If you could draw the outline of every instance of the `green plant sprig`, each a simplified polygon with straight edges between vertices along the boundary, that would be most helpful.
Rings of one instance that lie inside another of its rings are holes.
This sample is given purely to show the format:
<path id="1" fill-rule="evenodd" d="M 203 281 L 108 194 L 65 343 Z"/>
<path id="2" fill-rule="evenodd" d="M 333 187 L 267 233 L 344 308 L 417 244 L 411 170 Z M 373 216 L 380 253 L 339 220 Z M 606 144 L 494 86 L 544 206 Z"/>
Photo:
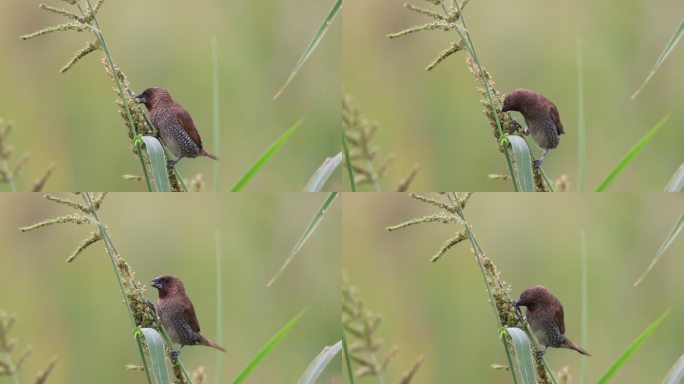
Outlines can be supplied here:
<path id="1" fill-rule="evenodd" d="M 0 183 L 6 183 L 11 192 L 17 192 L 16 179 L 23 170 L 28 164 L 30 160 L 30 156 L 27 152 L 20 158 L 13 168 L 10 167 L 10 161 L 15 152 L 15 148 L 7 143 L 8 137 L 14 128 L 14 124 L 10 122 L 6 122 L 0 117 Z M 41 191 L 52 174 L 55 168 L 54 162 L 47 169 L 41 178 L 35 180 L 31 189 L 32 193 Z"/>

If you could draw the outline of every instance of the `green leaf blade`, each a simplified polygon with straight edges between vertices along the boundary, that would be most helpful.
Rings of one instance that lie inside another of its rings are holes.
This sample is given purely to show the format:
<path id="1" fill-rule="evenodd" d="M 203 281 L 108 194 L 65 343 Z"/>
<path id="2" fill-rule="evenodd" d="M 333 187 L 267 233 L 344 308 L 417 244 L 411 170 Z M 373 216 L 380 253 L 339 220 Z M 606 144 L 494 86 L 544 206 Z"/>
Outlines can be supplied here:
<path id="1" fill-rule="evenodd" d="M 645 86 L 651 79 L 655 74 L 677 44 L 684 33 L 684 19 L 679 27 L 675 32 L 668 43 L 663 51 L 658 58 L 656 62 L 648 75 L 644 81 L 639 88 L 635 91 L 631 97 L 631 100 L 634 100 L 639 94 Z"/>
<path id="2" fill-rule="evenodd" d="M 534 192 L 534 182 L 531 161 L 532 163 L 530 152 L 526 142 L 522 137 L 514 135 L 507 135 L 506 139 L 511 145 L 514 155 L 516 172 L 518 176 L 519 190 L 523 192 Z"/>
<path id="3" fill-rule="evenodd" d="M 170 383 L 164 348 L 164 343 L 160 334 L 154 328 L 141 328 L 140 330 L 147 343 L 155 379 L 158 384 L 166 384 Z"/>
<path id="4" fill-rule="evenodd" d="M 142 140 L 144 141 L 148 156 L 157 192 L 170 192 L 170 185 L 168 177 L 167 164 L 164 150 L 160 142 L 155 137 L 149 136 L 142 136 Z"/>
<path id="5" fill-rule="evenodd" d="M 637 280 L 634 285 L 636 288 L 641 282 L 654 266 L 666 251 L 672 243 L 682 230 L 684 226 L 684 212 L 683 212 L 668 235 L 656 254 L 656 255 L 647 268 L 643 273 Z"/>
<path id="6" fill-rule="evenodd" d="M 294 124 L 284 133 L 266 150 L 246 173 L 235 183 L 230 192 L 240 192 L 260 170 L 264 165 L 288 140 L 298 129 L 303 121 L 303 119 L 301 119 Z"/>
<path id="7" fill-rule="evenodd" d="M 320 192 L 334 171 L 338 168 L 342 161 L 343 157 L 342 151 L 338 153 L 338 154 L 331 158 L 326 158 L 320 167 L 315 172 L 307 183 L 304 189 L 304 192 Z"/>
<path id="8" fill-rule="evenodd" d="M 669 115 L 662 119 L 645 134 L 641 139 L 625 156 L 597 188 L 595 192 L 601 192 L 605 191 L 607 187 L 611 185 L 614 180 L 632 160 L 651 140 L 660 129 L 667 121 L 669 119 Z"/>
<path id="9" fill-rule="evenodd" d="M 684 162 L 675 172 L 665 188 L 665 192 L 680 192 L 684 191 Z"/>
<path id="10" fill-rule="evenodd" d="M 304 309 L 293 318 L 278 331 L 262 348 L 257 355 L 239 375 L 234 379 L 233 383 L 238 384 L 242 383 L 268 354 L 291 330 L 299 321 L 306 311 L 306 309 Z"/>
<path id="11" fill-rule="evenodd" d="M 516 327 L 510 327 L 508 328 L 502 328 L 501 332 L 510 335 L 514 347 L 516 358 L 518 362 L 520 374 L 524 384 L 535 384 L 536 382 L 535 367 L 529 339 L 526 332 Z"/>
<path id="12" fill-rule="evenodd" d="M 342 349 L 342 342 L 341 340 L 331 346 L 325 346 L 323 349 L 310 364 L 302 376 L 299 380 L 299 384 L 315 384 L 317 379 L 337 354 L 339 354 Z"/>
<path id="13" fill-rule="evenodd" d="M 679 384 L 684 378 L 684 353 L 675 363 L 664 380 L 663 379 L 663 384 Z"/>

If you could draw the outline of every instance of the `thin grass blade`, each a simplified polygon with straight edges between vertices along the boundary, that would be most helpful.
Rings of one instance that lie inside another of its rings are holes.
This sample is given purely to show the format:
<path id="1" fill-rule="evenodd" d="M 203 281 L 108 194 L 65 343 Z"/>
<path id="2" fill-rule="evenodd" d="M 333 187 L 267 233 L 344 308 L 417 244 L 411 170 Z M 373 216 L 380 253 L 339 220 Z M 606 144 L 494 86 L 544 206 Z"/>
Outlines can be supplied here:
<path id="1" fill-rule="evenodd" d="M 577 50 L 576 54 L 577 58 L 578 90 L 578 192 L 584 192 L 585 182 L 585 169 L 586 164 L 585 153 L 585 134 L 584 91 L 583 68 L 582 41 L 578 39 L 577 42 Z"/>
<path id="2" fill-rule="evenodd" d="M 343 159 L 343 155 L 341 151 L 340 153 L 331 158 L 326 158 L 321 166 L 317 170 L 311 178 L 307 183 L 304 189 L 304 192 L 320 192 L 323 187 L 326 183 L 332 174 L 339 166 Z"/>
<path id="3" fill-rule="evenodd" d="M 144 336 L 147 343 L 155 379 L 158 384 L 166 384 L 170 383 L 164 348 L 164 343 L 160 334 L 154 328 L 136 328 L 135 332 L 140 333 Z"/>
<path id="4" fill-rule="evenodd" d="M 664 380 L 663 379 L 663 384 L 677 384 L 681 383 L 684 378 L 684 355 L 682 355 L 675 363 Z"/>
<path id="5" fill-rule="evenodd" d="M 684 162 L 673 175 L 665 189 L 665 192 L 680 192 L 684 191 Z"/>
<path id="6" fill-rule="evenodd" d="M 155 137 L 149 136 L 142 136 L 148 155 L 150 161 L 150 165 L 154 179 L 157 192 L 166 192 L 170 191 L 170 186 L 168 178 L 166 157 L 165 156 L 164 150 L 161 144 Z"/>
<path id="7" fill-rule="evenodd" d="M 519 184 L 519 191 L 526 192 L 535 192 L 530 152 L 526 142 L 522 137 L 514 135 L 507 135 L 509 136 L 504 136 L 506 141 L 510 143 L 513 150 L 516 172 L 518 176 L 517 180 Z"/>
<path id="8" fill-rule="evenodd" d="M 586 230 L 582 229 L 580 233 L 581 272 L 581 338 L 583 348 L 589 348 L 588 327 L 588 255 Z M 587 381 L 587 359 L 581 359 L 580 383 L 585 384 Z"/>
<path id="9" fill-rule="evenodd" d="M 349 150 L 348 146 L 347 139 L 344 132 L 342 132 L 342 140 L 343 148 L 345 163 L 347 169 L 347 173 L 349 178 L 350 186 L 352 192 L 356 192 L 356 187 L 350 159 Z"/>
<path id="10" fill-rule="evenodd" d="M 223 302 L 222 291 L 223 293 L 222 284 L 222 240 L 221 231 L 217 229 L 215 231 L 215 245 L 216 267 L 216 322 L 217 326 L 216 335 L 216 342 L 222 345 L 223 343 Z M 220 384 L 222 379 L 222 367 L 223 359 L 222 352 L 216 350 L 216 383 Z"/>
<path id="11" fill-rule="evenodd" d="M 520 374 L 524 384 L 536 384 L 535 367 L 532 355 L 532 352 L 529 339 L 525 331 L 515 327 L 501 328 L 501 334 L 508 334 L 511 338 L 514 347 L 516 358 L 518 362 Z"/>
<path id="12" fill-rule="evenodd" d="M 650 335 L 660 325 L 670 312 L 670 309 L 668 309 L 636 338 L 629 346 L 627 349 L 609 369 L 604 374 L 598 381 L 597 384 L 607 384 L 615 374 Z"/>
<path id="13" fill-rule="evenodd" d="M 666 238 L 648 267 L 635 283 L 634 286 L 638 286 L 641 282 L 654 266 L 666 251 L 672 243 L 682 230 L 684 226 L 684 214 L 683 212 Z"/>
<path id="14" fill-rule="evenodd" d="M 291 330 L 299 321 L 306 311 L 306 309 L 304 309 L 280 329 L 262 348 L 257 355 L 238 376 L 234 379 L 233 383 L 236 384 L 242 383 L 263 360 L 268 354 Z"/>
<path id="15" fill-rule="evenodd" d="M 611 185 L 614 180 L 631 161 L 650 141 L 660 129 L 665 124 L 669 118 L 669 114 L 661 120 L 645 134 L 642 138 L 627 154 L 613 170 L 603 181 L 597 188 L 595 192 L 601 192 L 605 191 L 607 187 Z"/>
<path id="16" fill-rule="evenodd" d="M 667 58 L 678 42 L 684 33 L 684 19 L 679 27 L 675 32 L 656 62 L 650 73 L 641 85 L 633 94 L 630 100 L 634 100 L 645 86 L 651 79 L 655 74 L 662 64 Z"/>
<path id="17" fill-rule="evenodd" d="M 314 384 L 318 378 L 333 359 L 342 349 L 342 342 L 341 340 L 331 346 L 325 346 L 323 350 L 319 354 L 310 364 L 302 376 L 299 380 L 299 384 Z"/>
<path id="18" fill-rule="evenodd" d="M 220 159 L 222 157 L 221 150 L 220 113 L 219 92 L 218 51 L 216 38 L 214 36 L 211 40 L 212 52 L 212 64 L 213 102 L 213 125 L 214 154 Z M 213 190 L 215 192 L 219 192 L 220 188 L 221 161 L 214 161 Z"/>
<path id="19" fill-rule="evenodd" d="M 338 192 L 331 192 L 327 197 L 309 224 L 290 252 L 287 259 L 278 271 L 267 284 L 269 288 L 278 278 L 293 259 L 299 252 L 306 242 L 314 232 L 327 212 L 329 208 L 338 196 Z"/>
<path id="20" fill-rule="evenodd" d="M 342 0 L 336 0 L 328 14 L 302 55 L 299 60 L 295 65 L 293 70 L 288 78 L 283 85 L 274 96 L 272 100 L 276 100 L 283 92 L 299 71 L 303 65 L 308 59 L 321 41 L 333 21 L 339 12 L 342 6 Z"/>
<path id="21" fill-rule="evenodd" d="M 351 361 L 347 344 L 346 336 L 343 331 L 343 340 L 342 338 L 343 346 L 343 351 L 345 362 L 346 369 L 348 376 L 350 384 L 355 384 L 355 378 L 352 369 Z"/>
<path id="22" fill-rule="evenodd" d="M 282 145 L 286 143 L 291 136 L 295 133 L 302 123 L 303 119 L 301 119 L 294 124 L 273 143 L 259 158 L 240 180 L 232 187 L 231 192 L 240 192 L 260 170 L 269 159 L 279 150 Z"/>

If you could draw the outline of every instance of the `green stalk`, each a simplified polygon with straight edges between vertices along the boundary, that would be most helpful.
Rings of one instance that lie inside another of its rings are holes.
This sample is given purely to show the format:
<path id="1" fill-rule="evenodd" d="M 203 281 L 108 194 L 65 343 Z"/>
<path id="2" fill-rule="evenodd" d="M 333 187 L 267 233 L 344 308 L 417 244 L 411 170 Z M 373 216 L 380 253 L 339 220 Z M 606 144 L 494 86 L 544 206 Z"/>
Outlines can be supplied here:
<path id="1" fill-rule="evenodd" d="M 215 242 L 216 264 L 216 288 L 217 292 L 216 299 L 216 320 L 217 326 L 216 341 L 221 344 L 223 340 L 223 309 L 222 286 L 222 275 L 221 232 L 217 229 L 215 232 Z M 217 350 L 216 353 L 216 383 L 220 384 L 222 375 L 222 359 L 221 352 Z"/>
<path id="2" fill-rule="evenodd" d="M 213 83 L 213 137 L 215 145 L 214 152 L 218 158 L 221 158 L 221 148 L 220 121 L 219 98 L 219 88 L 218 55 L 218 51 L 216 39 L 214 36 L 211 41 L 212 45 Z M 220 188 L 220 161 L 214 161 L 214 167 L 213 188 L 214 192 L 219 192 Z"/>
<path id="3" fill-rule="evenodd" d="M 581 320 L 581 336 L 583 348 L 588 348 L 588 267 L 588 261 L 587 242 L 586 231 L 583 229 L 580 234 L 581 260 L 581 301 L 582 305 Z M 581 359 L 581 364 L 580 383 L 585 384 L 587 381 L 587 359 Z"/>
<path id="4" fill-rule="evenodd" d="M 103 35 L 100 28 L 98 20 L 93 10 L 90 0 L 86 0 L 96 26 L 98 30 L 93 34 L 95 34 L 107 58 L 109 65 L 113 72 L 113 76 L 116 84 L 130 124 L 133 131 L 134 137 L 138 136 L 136 127 L 126 101 L 124 92 L 117 74 L 116 67 L 109 51 Z M 146 166 L 143 159 L 141 145 L 139 140 L 133 140 L 134 144 L 137 148 L 137 152 L 140 163 L 143 170 L 144 176 L 148 190 L 148 192 L 152 192 L 152 188 Z M 83 12 L 79 3 L 78 4 L 79 9 L 83 15 Z"/>
<path id="5" fill-rule="evenodd" d="M 582 41 L 578 39 L 577 42 L 577 60 L 578 82 L 578 158 L 579 162 L 578 189 L 579 192 L 584 192 L 585 182 L 585 144 L 584 99 L 583 65 L 582 50 Z"/>
<path id="6" fill-rule="evenodd" d="M 342 132 L 342 141 L 345 158 L 345 162 L 350 183 L 351 191 L 356 193 L 356 187 L 352 169 L 351 162 L 347 140 L 344 132 Z"/>

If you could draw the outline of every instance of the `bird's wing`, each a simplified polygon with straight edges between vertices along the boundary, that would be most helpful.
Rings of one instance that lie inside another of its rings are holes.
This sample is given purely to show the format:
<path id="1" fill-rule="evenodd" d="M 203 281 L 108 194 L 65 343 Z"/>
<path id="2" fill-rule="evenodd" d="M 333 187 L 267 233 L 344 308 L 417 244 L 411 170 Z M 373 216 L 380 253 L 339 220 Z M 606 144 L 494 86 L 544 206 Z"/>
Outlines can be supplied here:
<path id="1" fill-rule="evenodd" d="M 192 329 L 196 332 L 200 332 L 200 327 L 192 304 L 188 299 L 188 305 L 186 305 L 183 311 L 183 315 L 184 315 L 186 321 L 191 325 Z"/>
<path id="2" fill-rule="evenodd" d="M 176 108 L 176 116 L 181 126 L 188 134 L 195 143 L 202 149 L 202 144 L 200 136 L 198 132 L 190 115 L 184 108 L 180 107 L 181 108 Z"/>
<path id="3" fill-rule="evenodd" d="M 550 105 L 549 112 L 550 115 L 552 120 L 556 126 L 557 130 L 558 135 L 565 133 L 562 124 L 560 120 L 559 113 L 555 105 L 551 103 Z"/>
<path id="4" fill-rule="evenodd" d="M 555 316 L 555 320 L 556 324 L 558 324 L 561 334 L 565 334 L 564 317 L 564 313 L 562 305 L 561 306 L 559 302 L 558 308 L 560 308 L 556 311 Z"/>

